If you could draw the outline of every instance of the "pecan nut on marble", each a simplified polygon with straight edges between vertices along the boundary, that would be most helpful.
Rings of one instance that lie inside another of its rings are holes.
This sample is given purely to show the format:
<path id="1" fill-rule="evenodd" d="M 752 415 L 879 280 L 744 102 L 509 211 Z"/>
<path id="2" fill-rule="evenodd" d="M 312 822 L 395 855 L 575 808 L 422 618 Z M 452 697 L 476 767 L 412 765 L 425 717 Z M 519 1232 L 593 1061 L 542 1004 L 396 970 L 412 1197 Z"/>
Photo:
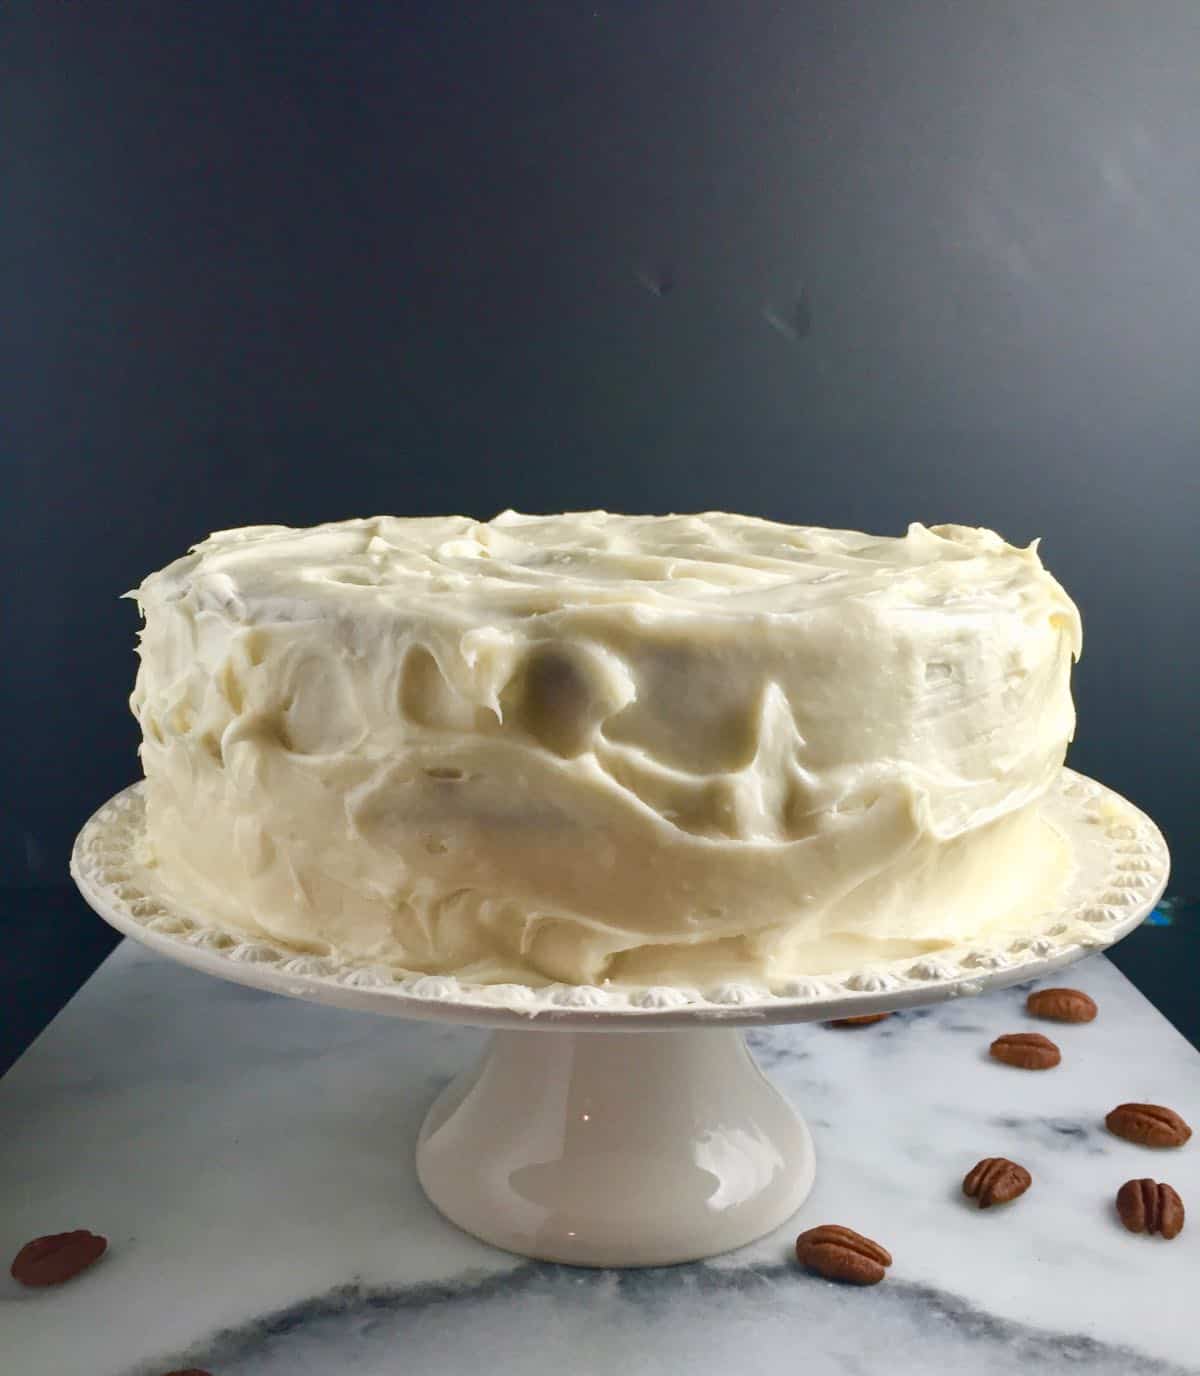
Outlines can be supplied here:
<path id="1" fill-rule="evenodd" d="M 1033 1017 L 1067 1023 L 1086 1023 L 1095 1019 L 1098 1011 L 1097 1005 L 1091 997 L 1082 991 L 1070 988 L 1049 988 L 1031 992 L 1026 1001 L 1026 1009 Z"/>
<path id="2" fill-rule="evenodd" d="M 796 1255 L 799 1262 L 829 1279 L 860 1285 L 875 1285 L 884 1278 L 886 1268 L 892 1264 L 892 1256 L 879 1244 L 841 1225 L 823 1225 L 803 1232 L 796 1240 Z"/>
<path id="3" fill-rule="evenodd" d="M 1124 1103 L 1107 1113 L 1105 1121 L 1110 1132 L 1117 1136 L 1140 1145 L 1161 1148 L 1175 1148 L 1183 1146 L 1191 1137 L 1192 1129 L 1175 1110 L 1159 1105 L 1139 1103 Z"/>
<path id="4" fill-rule="evenodd" d="M 1171 1186 L 1148 1179 L 1126 1181 L 1116 1195 L 1116 1208 L 1122 1222 L 1128 1231 L 1136 1233 L 1158 1233 L 1165 1239 L 1173 1239 L 1183 1230 L 1185 1211 L 1181 1198 Z"/>
<path id="5" fill-rule="evenodd" d="M 1026 1192 L 1032 1183 L 1032 1178 L 1028 1170 L 1019 1164 L 1005 1158 L 985 1158 L 976 1164 L 963 1180 L 963 1192 L 967 1197 L 975 1199 L 980 1209 L 1011 1202 Z"/>
<path id="6" fill-rule="evenodd" d="M 40 1237 L 25 1244 L 16 1255 L 10 1267 L 10 1274 L 21 1284 L 32 1287 L 43 1287 L 61 1284 L 73 1278 L 99 1260 L 107 1248 L 107 1239 L 85 1230 L 73 1231 Z"/>
<path id="7" fill-rule="evenodd" d="M 991 1042 L 990 1053 L 992 1057 L 1008 1065 L 1027 1070 L 1044 1070 L 1057 1066 L 1061 1060 L 1061 1053 L 1057 1045 L 1040 1033 L 1008 1033 Z"/>
<path id="8" fill-rule="evenodd" d="M 866 1014 L 830 1020 L 827 1025 L 832 1028 L 850 1028 L 875 1024 L 890 1017 L 890 1012 Z"/>

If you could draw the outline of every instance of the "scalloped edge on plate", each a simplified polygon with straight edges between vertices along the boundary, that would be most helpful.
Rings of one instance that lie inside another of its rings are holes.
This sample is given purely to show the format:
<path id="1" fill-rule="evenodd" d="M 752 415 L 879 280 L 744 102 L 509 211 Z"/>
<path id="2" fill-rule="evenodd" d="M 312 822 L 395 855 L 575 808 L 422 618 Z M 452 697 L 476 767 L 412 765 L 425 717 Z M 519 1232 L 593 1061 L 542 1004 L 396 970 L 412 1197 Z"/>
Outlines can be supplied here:
<path id="1" fill-rule="evenodd" d="M 277 993 L 355 1009 L 489 1026 L 560 1026 L 623 1029 L 717 1023 L 728 1025 L 819 1020 L 915 1006 L 1031 980 L 1114 943 L 1140 923 L 1163 894 L 1169 871 L 1169 855 L 1161 832 L 1146 815 L 1105 786 L 1066 768 L 1042 806 L 1044 815 L 1065 835 L 1074 852 L 1075 876 L 1056 908 L 1039 914 L 1026 930 L 920 956 L 879 962 L 858 969 L 785 981 L 774 990 L 745 982 L 725 982 L 704 990 L 671 986 L 642 989 L 571 985 L 470 984 L 451 976 L 423 974 L 305 954 L 199 922 L 154 888 L 153 874 L 135 858 L 144 826 L 143 783 L 134 784 L 105 803 L 81 829 L 71 857 L 71 874 L 88 904 L 113 927 L 164 956 L 225 979 Z"/>

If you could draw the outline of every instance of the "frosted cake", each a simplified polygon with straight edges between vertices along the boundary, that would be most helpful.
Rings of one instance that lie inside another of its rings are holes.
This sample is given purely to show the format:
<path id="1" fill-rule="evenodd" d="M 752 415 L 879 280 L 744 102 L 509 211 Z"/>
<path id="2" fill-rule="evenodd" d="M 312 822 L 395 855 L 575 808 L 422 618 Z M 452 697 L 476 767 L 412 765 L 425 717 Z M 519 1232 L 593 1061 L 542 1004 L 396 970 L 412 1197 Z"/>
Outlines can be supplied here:
<path id="1" fill-rule="evenodd" d="M 1081 636 L 1077 609 L 1031 548 L 1015 549 L 987 529 L 912 525 L 902 539 L 779 524 L 725 513 L 661 517 L 504 514 L 485 524 L 464 517 L 359 519 L 302 529 L 263 525 L 217 533 L 143 583 L 134 595 L 145 618 L 132 708 L 141 725 L 148 816 L 143 858 L 177 902 L 207 920 L 299 950 L 482 981 L 687 984 L 738 976 L 765 982 L 943 947 L 1034 916 L 1067 879 L 1067 848 L 1039 811 L 1075 726 L 1069 675 Z"/>

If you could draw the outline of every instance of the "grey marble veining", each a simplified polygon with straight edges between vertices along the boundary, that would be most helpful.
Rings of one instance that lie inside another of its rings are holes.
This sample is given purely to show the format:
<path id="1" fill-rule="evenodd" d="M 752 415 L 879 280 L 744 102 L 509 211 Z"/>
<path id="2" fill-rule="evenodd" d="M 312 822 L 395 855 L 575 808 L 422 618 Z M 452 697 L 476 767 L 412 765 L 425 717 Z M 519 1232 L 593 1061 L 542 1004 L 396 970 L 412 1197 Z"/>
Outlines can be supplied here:
<path id="1" fill-rule="evenodd" d="M 525 1262 L 477 1243 L 444 1222 L 421 1196 L 411 1161 L 416 1130 L 435 1092 L 479 1050 L 482 1033 L 348 1013 L 261 994 L 174 967 L 125 944 L 0 1084 L 0 1252 L 9 1257 L 28 1236 L 82 1225 L 107 1234 L 111 1252 L 93 1271 L 57 1291 L 24 1291 L 5 1276 L 0 1285 L 0 1369 L 28 1376 L 149 1376 L 194 1364 L 221 1376 L 361 1376 L 611 1372 L 631 1376 L 723 1373 L 1108 1372 L 1129 1376 L 1200 1371 L 1200 1325 L 1193 1301 L 1200 1275 L 1200 1215 L 1174 1243 L 1127 1235 L 1115 1219 L 1111 1199 L 1122 1180 L 1143 1174 L 1171 1181 L 1188 1202 L 1200 1200 L 1200 1136 L 1180 1152 L 1153 1153 L 1113 1139 L 1103 1128 L 1104 1111 L 1126 1098 L 1166 1102 L 1200 1125 L 1200 1057 L 1105 960 L 1096 957 L 1058 980 L 1088 989 L 1102 1006 L 1095 1025 L 1055 1028 L 1026 1021 L 1021 990 L 899 1015 L 877 1026 L 840 1032 L 812 1025 L 749 1032 L 758 1061 L 807 1116 L 819 1150 L 817 1189 L 791 1224 L 753 1246 L 700 1265 L 639 1271 L 586 1271 Z M 837 1220 L 880 1239 L 896 1257 L 887 1281 L 868 1291 L 836 1286 L 796 1269 L 789 1250 L 799 1228 Z M 1012 1207 L 981 1213 L 960 1196 L 961 1176 L 981 1155 L 1008 1154 L 1031 1169 L 1035 1187 Z M 1039 1026 L 1063 1046 L 1064 1065 L 1044 1075 L 993 1064 L 985 1050 L 997 1033 Z"/>
<path id="2" fill-rule="evenodd" d="M 948 1292 L 910 1283 L 894 1283 L 874 1293 L 820 1284 L 798 1294 L 791 1264 L 720 1269 L 705 1265 L 642 1271 L 578 1271 L 534 1262 L 507 1274 L 389 1288 L 343 1287 L 215 1336 L 203 1357 L 219 1372 L 344 1372 L 356 1376 L 388 1371 L 469 1371 L 482 1355 L 495 1376 L 521 1376 L 530 1371 L 634 1372 L 636 1376 L 673 1376 L 680 1371 L 783 1372 L 797 1369 L 846 1372 L 908 1370 L 967 1371 L 985 1376 L 1019 1370 L 1036 1376 L 1079 1367 L 1098 1376 L 1166 1376 L 1195 1368 L 1147 1356 L 1126 1344 L 1104 1343 L 1086 1334 L 1041 1329 L 992 1315 Z"/>

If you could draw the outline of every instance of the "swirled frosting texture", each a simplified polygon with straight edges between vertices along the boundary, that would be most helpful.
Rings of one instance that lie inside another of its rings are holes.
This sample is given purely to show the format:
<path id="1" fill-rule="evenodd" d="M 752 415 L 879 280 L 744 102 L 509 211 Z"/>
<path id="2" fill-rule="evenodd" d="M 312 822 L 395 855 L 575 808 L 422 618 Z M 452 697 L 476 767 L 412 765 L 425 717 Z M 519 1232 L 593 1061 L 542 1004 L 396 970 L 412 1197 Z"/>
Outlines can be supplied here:
<path id="1" fill-rule="evenodd" d="M 986 529 L 911 526 L 903 539 L 791 526 L 729 514 L 634 518 L 595 512 L 539 517 L 506 512 L 492 520 L 373 518 L 299 529 L 265 525 L 217 533 L 141 585 L 141 664 L 131 705 L 142 727 L 150 859 L 179 900 L 252 933 L 336 955 L 485 980 L 666 983 L 750 975 L 770 983 L 874 956 L 933 949 L 1036 911 L 1065 877 L 1064 849 L 1036 811 L 1074 731 L 1069 668 L 1081 645 L 1078 612 L 1032 548 L 1017 550 Z"/>

